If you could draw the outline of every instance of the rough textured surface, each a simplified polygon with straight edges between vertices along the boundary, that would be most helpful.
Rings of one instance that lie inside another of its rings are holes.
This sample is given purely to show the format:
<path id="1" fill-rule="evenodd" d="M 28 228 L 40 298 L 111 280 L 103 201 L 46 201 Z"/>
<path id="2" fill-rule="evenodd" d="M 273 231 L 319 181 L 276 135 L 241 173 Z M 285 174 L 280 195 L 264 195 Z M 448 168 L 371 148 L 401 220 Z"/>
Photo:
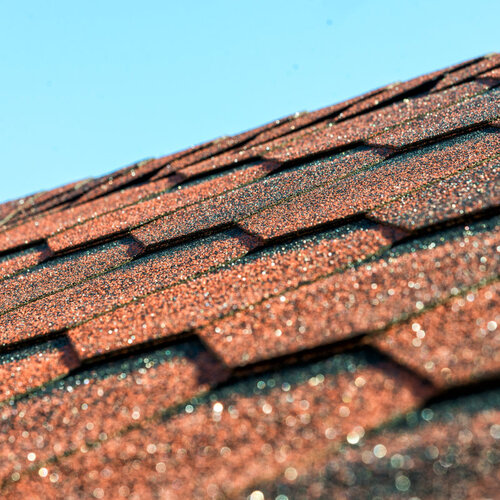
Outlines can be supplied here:
<path id="1" fill-rule="evenodd" d="M 500 476 L 500 378 L 500 202 L 499 56 L 493 54 L 373 91 L 320 110 L 292 115 L 234 136 L 217 139 L 168 156 L 139 162 L 97 179 L 88 179 L 0 205 L 0 497 L 12 499 L 179 499 L 194 498 L 268 500 L 351 498 L 356 499 L 496 498 Z"/>
<path id="2" fill-rule="evenodd" d="M 55 252 L 61 251 L 129 230 L 182 208 L 187 205 L 196 205 L 205 200 L 247 184 L 251 183 L 267 175 L 277 168 L 277 164 L 270 162 L 260 162 L 260 163 L 239 169 L 223 177 L 218 177 L 193 185 L 181 186 L 176 190 L 159 194 L 152 199 L 146 200 L 112 212 L 107 213 L 61 232 L 48 238 L 48 246 Z"/>
<path id="3" fill-rule="evenodd" d="M 361 265 L 354 269 L 299 287 L 214 323 L 198 334 L 224 361 L 227 365 L 232 367 L 327 344 L 372 331 L 377 331 L 431 306 L 439 301 L 445 301 L 457 291 L 466 290 L 478 283 L 492 279 L 496 276 L 500 267 L 500 256 L 497 250 L 500 244 L 500 238 L 497 233 L 482 232 L 473 236 L 466 234 L 443 244 L 437 240 L 424 249 L 408 249 L 404 254 L 391 257 L 388 263 L 385 259 L 378 262 Z M 495 364 L 500 368 L 498 358 Z"/>
<path id="4" fill-rule="evenodd" d="M 80 489 L 111 498 L 119 491 L 139 498 L 155 487 L 164 498 L 202 498 L 226 495 L 233 497 L 250 483 L 270 475 L 280 476 L 301 461 L 302 455 L 315 449 L 319 452 L 333 440 L 345 440 L 346 436 L 359 435 L 382 422 L 414 408 L 426 397 L 430 390 L 413 377 L 392 366 L 366 356 L 338 356 L 339 358 L 283 372 L 275 377 L 268 375 L 258 379 L 254 378 L 214 394 L 217 398 L 181 407 L 166 420 L 153 420 L 122 435 L 108 439 L 97 448 L 92 448 L 85 453 L 74 453 L 46 467 L 48 474 L 57 474 L 57 482 L 46 481 L 35 471 L 27 479 L 7 488 L 8 495 L 35 497 L 42 484 L 46 485 L 49 496 L 77 499 Z M 86 471 L 72 479 L 74 470 Z M 109 475 L 98 472 L 109 468 Z"/>
<path id="5" fill-rule="evenodd" d="M 475 167 L 431 184 L 427 187 L 409 193 L 398 199 L 370 212 L 367 216 L 383 223 L 394 225 L 409 231 L 421 229 L 450 220 L 456 219 L 458 214 L 463 216 L 497 208 L 500 204 L 500 183 L 498 182 L 500 170 L 500 158 L 498 155 Z"/>
<path id="6" fill-rule="evenodd" d="M 0 256 L 0 279 L 4 279 L 18 272 L 41 263 L 52 255 L 52 253 L 46 245 L 41 245 L 39 246 L 30 248 L 16 252 L 11 253 L 4 256 Z"/>
<path id="7" fill-rule="evenodd" d="M 500 287 L 497 281 L 491 285 L 468 292 L 418 316 L 407 322 L 391 328 L 375 340 L 375 345 L 401 363 L 410 367 L 415 371 L 432 380 L 438 386 L 456 385 L 494 376 L 500 368 L 500 306 Z"/>
<path id="8" fill-rule="evenodd" d="M 495 499 L 498 495 L 500 448 L 499 439 L 500 399 L 498 392 L 490 391 L 432 405 L 417 412 L 411 412 L 403 419 L 391 425 L 382 426 L 358 441 L 345 442 L 338 446 L 332 446 L 325 454 L 310 454 L 304 467 L 298 469 L 297 476 L 292 480 L 282 476 L 273 482 L 258 481 L 247 489 L 247 493 L 261 492 L 260 498 L 291 498 L 300 500 L 342 498 L 351 500 L 392 499 L 437 499 L 441 500 L 458 499 Z"/>
<path id="9" fill-rule="evenodd" d="M 401 148 L 416 143 L 421 142 L 433 137 L 438 137 L 474 126 L 478 126 L 498 118 L 500 114 L 500 92 L 497 88 L 486 93 L 463 100 L 456 104 L 427 114 L 409 122 L 398 125 L 389 131 L 379 135 L 370 142 L 380 145 Z"/>
<path id="10" fill-rule="evenodd" d="M 242 221 L 239 225 L 242 229 L 266 239 L 273 238 L 355 216 L 424 186 L 463 169 L 477 164 L 498 153 L 500 146 L 500 137 L 497 132 L 487 130 L 464 135 L 422 148 L 417 152 L 404 153 L 394 158 L 376 164 L 367 169 L 353 170 L 340 180 L 333 179 L 321 186 L 288 198 L 281 203 L 277 203 Z"/>
<path id="11" fill-rule="evenodd" d="M 2 294 L 0 298 L 0 314 L 42 297 L 53 294 L 63 289 L 73 287 L 78 283 L 107 272 L 128 262 L 141 253 L 142 246 L 130 238 L 126 238 L 78 252 L 70 255 L 55 258 L 48 262 L 30 269 L 2 282 Z"/>
<path id="12" fill-rule="evenodd" d="M 109 352 L 191 331 L 243 308 L 249 307 L 263 300 L 276 296 L 290 288 L 327 275 L 370 257 L 386 248 L 403 236 L 403 233 L 384 227 L 366 223 L 348 226 L 299 240 L 291 244 L 282 245 L 279 251 L 266 252 L 205 275 L 188 282 L 174 286 L 164 291 L 133 302 L 110 313 L 102 315 L 68 332 L 78 354 L 83 360 Z"/>
<path id="13" fill-rule="evenodd" d="M 0 316 L 0 342 L 4 346 L 26 341 L 33 338 L 47 335 L 84 322 L 98 315 L 192 277 L 244 255 L 255 245 L 255 239 L 236 230 L 231 230 L 220 235 L 210 236 L 195 244 L 191 243 L 165 250 L 157 254 L 146 256 L 94 278 L 8 311 Z"/>
<path id="14" fill-rule="evenodd" d="M 17 395 L 21 395 L 57 378 L 67 375 L 70 371 L 78 366 L 78 362 L 71 345 L 63 341 L 55 341 L 43 345 L 18 351 L 14 353 L 7 353 L 0 357 L 0 379 L 1 383 L 0 402 L 11 399 Z"/>

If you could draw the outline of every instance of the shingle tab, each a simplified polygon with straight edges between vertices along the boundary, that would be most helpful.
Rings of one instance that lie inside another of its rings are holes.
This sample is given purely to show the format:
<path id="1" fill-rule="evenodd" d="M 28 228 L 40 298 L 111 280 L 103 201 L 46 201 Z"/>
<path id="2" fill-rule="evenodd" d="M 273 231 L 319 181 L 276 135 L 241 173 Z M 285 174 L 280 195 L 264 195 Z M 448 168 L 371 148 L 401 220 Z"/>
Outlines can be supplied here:
<path id="1" fill-rule="evenodd" d="M 476 290 L 472 290 L 441 305 L 405 323 L 394 327 L 384 334 L 374 340 L 375 345 L 401 363 L 410 367 L 424 377 L 432 380 L 435 385 L 444 387 L 477 381 L 495 375 L 500 369 L 500 286 L 498 282 Z"/>
<path id="2" fill-rule="evenodd" d="M 484 124 L 496 119 L 500 116 L 500 90 L 494 89 L 489 92 L 466 100 L 450 107 L 430 113 L 422 117 L 400 125 L 384 133 L 369 141 L 372 144 L 399 148 L 454 132 L 459 132 L 467 128 Z"/>
<path id="3" fill-rule="evenodd" d="M 363 141 L 370 143 L 382 143 L 377 139 L 371 139 L 371 137 L 382 133 L 386 129 L 408 121 L 435 110 L 449 106 L 467 97 L 471 97 L 488 89 L 490 85 L 484 82 L 470 82 L 439 93 L 427 95 L 413 99 L 404 100 L 382 109 L 370 112 L 343 122 L 326 121 L 310 128 L 260 146 L 259 152 L 263 157 L 279 161 L 290 161 L 310 155 L 324 153 L 335 148 L 344 147 Z"/>
<path id="4" fill-rule="evenodd" d="M 13 253 L 2 256 L 0 256 L 0 279 L 4 279 L 10 275 L 41 263 L 52 255 L 52 253 L 46 244 L 33 247 Z"/>
<path id="5" fill-rule="evenodd" d="M 58 331 L 88 320 L 121 305 L 164 288 L 235 259 L 247 253 L 255 244 L 255 239 L 235 231 L 231 231 L 204 239 L 196 244 L 188 244 L 164 251 L 152 256 L 146 256 L 91 280 L 40 299 L 0 316 L 0 342 L 5 346 Z"/>
<path id="6" fill-rule="evenodd" d="M 216 399 L 186 406 L 158 426 L 153 422 L 106 440 L 97 448 L 93 447 L 82 453 L 73 453 L 49 466 L 51 472 L 57 474 L 58 483 L 43 482 L 39 474 L 31 473 L 25 481 L 10 484 L 7 490 L 11 495 L 31 497 L 42 484 L 50 496 L 72 497 L 83 491 L 99 489 L 103 496 L 112 496 L 116 490 L 143 497 L 153 488 L 158 488 L 166 498 L 203 498 L 221 494 L 238 497 L 241 490 L 255 481 L 280 476 L 292 467 L 299 467 L 305 454 L 319 452 L 336 443 L 362 436 L 372 428 L 413 408 L 429 395 L 430 389 L 415 378 L 394 366 L 375 359 L 369 363 L 363 356 L 346 356 L 311 365 L 295 371 L 285 371 L 282 376 L 266 376 L 232 388 L 231 393 L 216 394 Z M 112 463 L 111 474 L 92 474 L 92 470 L 103 470 Z M 81 474 L 72 474 L 74 470 L 86 471 Z"/>
<path id="7" fill-rule="evenodd" d="M 52 294 L 95 276 L 121 266 L 140 254 L 143 247 L 131 238 L 127 238 L 85 250 L 75 254 L 58 258 L 19 274 L 1 283 L 2 293 L 0 297 L 0 314 L 41 297 Z"/>
<path id="8" fill-rule="evenodd" d="M 297 193 L 308 190 L 338 177 L 342 177 L 352 171 L 379 162 L 389 154 L 385 151 L 373 148 L 360 148 L 350 153 L 330 158 L 289 172 L 285 172 L 268 179 L 250 184 L 239 189 L 221 195 L 201 203 L 176 212 L 137 229 L 132 232 L 133 236 L 147 246 L 155 245 L 161 242 L 187 237 L 191 234 L 209 230 L 235 223 L 242 219 L 273 205 Z"/>
<path id="9" fill-rule="evenodd" d="M 394 322 L 398 322 L 463 290 L 495 277 L 500 264 L 500 255 L 497 249 L 500 239 L 497 230 L 473 236 L 465 235 L 449 242 L 430 248 L 413 251 L 390 259 L 363 265 L 357 268 L 299 287 L 214 323 L 201 330 L 198 334 L 230 367 L 240 366 L 336 342 L 372 331 L 383 329 Z"/>
<path id="10" fill-rule="evenodd" d="M 115 211 L 109 212 L 56 234 L 48 238 L 48 245 L 55 252 L 59 252 L 97 240 L 119 234 L 188 205 L 195 204 L 224 192 L 255 181 L 271 172 L 277 168 L 277 164 L 269 162 L 260 162 L 260 163 L 229 173 L 224 176 L 178 190 L 165 192 L 145 201 Z"/>
<path id="11" fill-rule="evenodd" d="M 7 229 L 4 233 L 0 233 L 0 251 L 4 251 L 45 239 L 68 228 L 77 226 L 84 222 L 95 218 L 105 213 L 112 212 L 130 204 L 136 203 L 145 198 L 172 188 L 180 182 L 180 177 L 164 179 L 113 193 L 103 198 L 99 198 L 80 205 L 44 215 L 25 221 L 14 227 Z"/>
<path id="12" fill-rule="evenodd" d="M 495 466 L 498 455 L 498 422 L 500 418 L 500 401 L 498 392 L 490 391 L 433 404 L 419 412 L 410 413 L 406 420 L 380 427 L 355 444 L 346 443 L 338 448 L 333 446 L 325 454 L 311 454 L 306 457 L 304 466 L 298 469 L 296 480 L 291 481 L 283 475 L 268 481 L 262 479 L 249 486 L 242 496 L 258 491 L 266 498 L 286 497 L 301 500 L 309 500 L 312 491 L 316 498 L 344 498 L 351 500 L 374 498 L 429 498 L 443 500 L 454 498 L 496 498 L 498 489 L 498 476 Z"/>
<path id="13" fill-rule="evenodd" d="M 213 357 L 196 344 L 186 343 L 174 347 L 111 363 L 104 367 L 86 370 L 67 379 L 55 382 L 43 390 L 34 393 L 31 399 L 22 399 L 12 405 L 1 408 L 0 457 L 0 478 L 4 481 L 15 471 L 26 472 L 34 463 L 42 463 L 54 457 L 59 457 L 85 448 L 87 443 L 105 441 L 123 429 L 147 420 L 160 413 L 162 408 L 176 405 L 205 392 L 228 376 L 216 363 Z M 54 369 L 48 364 L 42 368 L 42 377 Z"/>
<path id="14" fill-rule="evenodd" d="M 444 141 L 377 164 L 368 169 L 349 176 L 336 182 L 332 179 L 328 184 L 291 197 L 239 222 L 239 227 L 264 239 L 270 239 L 355 216 L 401 196 L 409 191 L 424 187 L 428 183 L 450 175 L 484 160 L 498 152 L 500 145 L 500 135 L 495 131 L 480 131 Z"/>
<path id="15" fill-rule="evenodd" d="M 492 54 L 473 64 L 449 73 L 437 84 L 433 90 L 436 91 L 461 83 L 465 80 L 479 75 L 500 65 L 500 54 Z"/>
<path id="16" fill-rule="evenodd" d="M 41 347 L 37 346 L 20 352 L 8 353 L 0 356 L 0 403 L 14 398 L 63 376 L 67 375 L 73 369 L 79 365 L 78 359 L 70 345 L 66 342 L 53 342 Z"/>
<path id="17" fill-rule="evenodd" d="M 329 274 L 376 254 L 402 237 L 403 233 L 372 224 L 357 224 L 350 227 L 341 228 L 282 247 L 201 277 L 131 303 L 110 313 L 98 317 L 76 328 L 69 330 L 68 334 L 80 359 L 88 359 L 111 351 L 122 350 L 143 343 L 167 338 L 196 329 L 216 319 L 248 307 L 272 296 L 276 296 L 288 289 Z"/>
<path id="18" fill-rule="evenodd" d="M 420 229 L 457 218 L 494 208 L 500 206 L 500 158 L 496 156 L 478 167 L 467 170 L 432 184 L 430 186 L 404 196 L 384 206 L 369 212 L 368 216 L 379 222 L 394 225 L 409 231 Z"/>

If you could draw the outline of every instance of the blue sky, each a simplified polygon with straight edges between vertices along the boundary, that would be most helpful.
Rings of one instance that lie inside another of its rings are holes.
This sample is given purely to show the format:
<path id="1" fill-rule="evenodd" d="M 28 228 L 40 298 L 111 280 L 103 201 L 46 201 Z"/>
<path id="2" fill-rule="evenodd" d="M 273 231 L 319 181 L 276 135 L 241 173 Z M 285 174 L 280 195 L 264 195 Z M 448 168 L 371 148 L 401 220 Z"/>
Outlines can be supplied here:
<path id="1" fill-rule="evenodd" d="M 499 49 L 500 2 L 495 1 L 335 1 L 319 0 L 185 1 L 71 0 L 0 1 L 0 49 L 2 73 L 0 80 L 0 143 L 1 165 L 0 202 L 83 178 L 100 175 L 144 158 L 163 155 L 216 137 L 243 131 L 296 111 L 316 109 L 398 80 L 402 80 Z"/>

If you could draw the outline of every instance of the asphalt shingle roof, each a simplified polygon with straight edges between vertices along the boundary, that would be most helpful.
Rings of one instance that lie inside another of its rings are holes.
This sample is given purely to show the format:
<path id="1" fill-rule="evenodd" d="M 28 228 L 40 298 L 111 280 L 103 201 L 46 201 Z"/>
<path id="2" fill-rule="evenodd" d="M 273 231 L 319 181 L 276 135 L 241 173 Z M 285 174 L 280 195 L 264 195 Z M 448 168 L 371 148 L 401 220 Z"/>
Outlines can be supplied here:
<path id="1" fill-rule="evenodd" d="M 500 55 L 493 54 L 402 83 L 393 84 L 321 110 L 292 115 L 245 133 L 212 141 L 175 154 L 134 164 L 98 179 L 89 179 L 0 205 L 0 496 L 11 499 L 132 499 L 239 498 L 285 500 L 305 498 L 496 498 L 500 481 L 500 230 Z"/>

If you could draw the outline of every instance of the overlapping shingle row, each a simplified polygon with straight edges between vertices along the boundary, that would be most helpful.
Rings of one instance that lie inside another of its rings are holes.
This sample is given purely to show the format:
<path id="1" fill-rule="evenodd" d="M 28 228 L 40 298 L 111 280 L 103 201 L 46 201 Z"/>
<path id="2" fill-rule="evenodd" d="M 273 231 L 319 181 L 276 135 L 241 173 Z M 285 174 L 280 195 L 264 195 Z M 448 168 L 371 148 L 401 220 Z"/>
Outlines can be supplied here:
<path id="1" fill-rule="evenodd" d="M 498 469 L 500 429 L 495 422 L 499 399 L 495 391 L 500 371 L 499 302 L 500 236 L 498 167 L 500 160 L 499 55 L 490 55 L 402 83 L 395 84 L 316 112 L 296 114 L 239 135 L 210 142 L 167 157 L 140 162 L 115 173 L 0 205 L 0 458 L 1 494 L 9 498 L 276 498 L 428 498 L 488 498 Z M 458 459 L 445 451 L 459 435 Z M 462 415 L 451 425 L 443 415 Z"/>

